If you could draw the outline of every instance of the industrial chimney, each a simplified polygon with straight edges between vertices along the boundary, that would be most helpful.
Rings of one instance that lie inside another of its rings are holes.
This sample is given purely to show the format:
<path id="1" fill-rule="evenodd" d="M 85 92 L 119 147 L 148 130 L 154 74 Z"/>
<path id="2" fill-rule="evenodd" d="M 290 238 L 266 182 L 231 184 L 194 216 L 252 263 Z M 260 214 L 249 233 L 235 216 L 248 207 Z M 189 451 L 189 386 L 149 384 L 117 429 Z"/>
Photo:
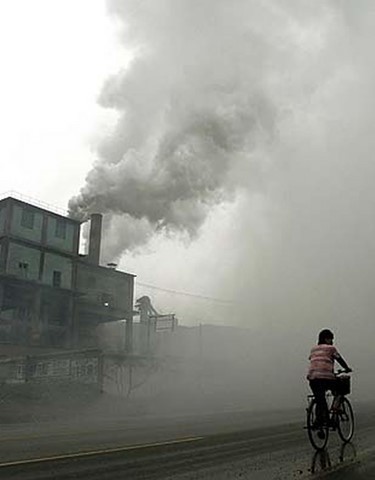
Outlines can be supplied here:
<path id="1" fill-rule="evenodd" d="M 88 256 L 88 261 L 93 264 L 99 265 L 100 259 L 101 238 L 102 228 L 102 220 L 103 216 L 99 213 L 93 213 L 90 217 L 91 224 L 90 225 L 89 245 Z"/>

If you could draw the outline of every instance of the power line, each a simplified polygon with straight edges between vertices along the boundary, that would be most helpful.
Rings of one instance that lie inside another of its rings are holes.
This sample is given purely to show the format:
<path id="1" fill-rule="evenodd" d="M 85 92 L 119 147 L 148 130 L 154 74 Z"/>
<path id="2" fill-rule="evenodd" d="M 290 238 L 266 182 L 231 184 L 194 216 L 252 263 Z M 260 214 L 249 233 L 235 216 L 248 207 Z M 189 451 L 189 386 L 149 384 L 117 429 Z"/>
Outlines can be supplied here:
<path id="1" fill-rule="evenodd" d="M 152 285 L 139 282 L 137 282 L 137 285 L 156 290 L 183 296 L 191 297 L 218 303 L 232 305 L 236 303 L 233 301 L 228 300 L 224 300 L 217 298 L 202 295 L 189 292 L 184 292 L 171 289 L 168 289 L 159 287 Z"/>

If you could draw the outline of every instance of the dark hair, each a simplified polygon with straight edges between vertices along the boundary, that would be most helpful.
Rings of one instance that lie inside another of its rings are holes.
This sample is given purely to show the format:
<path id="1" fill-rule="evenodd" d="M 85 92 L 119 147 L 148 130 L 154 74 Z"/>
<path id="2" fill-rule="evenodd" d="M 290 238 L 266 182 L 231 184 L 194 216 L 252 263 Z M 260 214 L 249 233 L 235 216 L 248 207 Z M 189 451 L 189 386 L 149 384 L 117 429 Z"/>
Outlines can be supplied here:
<path id="1" fill-rule="evenodd" d="M 333 339 L 334 337 L 334 335 L 332 331 L 328 329 L 323 329 L 325 330 L 320 331 L 318 338 L 318 344 L 324 344 L 326 339 Z"/>

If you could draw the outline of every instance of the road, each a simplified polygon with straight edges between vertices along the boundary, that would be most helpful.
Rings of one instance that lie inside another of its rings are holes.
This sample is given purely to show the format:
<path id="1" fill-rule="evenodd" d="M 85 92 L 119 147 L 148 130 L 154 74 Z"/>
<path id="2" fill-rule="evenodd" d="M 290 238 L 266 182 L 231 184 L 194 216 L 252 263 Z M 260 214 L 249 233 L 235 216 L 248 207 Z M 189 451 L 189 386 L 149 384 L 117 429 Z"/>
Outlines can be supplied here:
<path id="1" fill-rule="evenodd" d="M 0 478 L 17 480 L 66 479 L 132 479 L 166 479 L 183 480 L 192 479 L 213 480 L 230 479 L 273 480 L 314 478 L 350 479 L 375 478 L 375 411 L 365 406 L 357 411 L 357 428 L 354 442 L 343 448 L 335 434 L 330 437 L 328 451 L 324 454 L 315 454 L 308 442 L 303 426 L 303 411 L 267 413 L 234 412 L 168 417 L 146 417 L 118 420 L 73 422 L 65 425 L 21 425 L 3 426 L 0 439 L 1 456 L 0 465 Z"/>

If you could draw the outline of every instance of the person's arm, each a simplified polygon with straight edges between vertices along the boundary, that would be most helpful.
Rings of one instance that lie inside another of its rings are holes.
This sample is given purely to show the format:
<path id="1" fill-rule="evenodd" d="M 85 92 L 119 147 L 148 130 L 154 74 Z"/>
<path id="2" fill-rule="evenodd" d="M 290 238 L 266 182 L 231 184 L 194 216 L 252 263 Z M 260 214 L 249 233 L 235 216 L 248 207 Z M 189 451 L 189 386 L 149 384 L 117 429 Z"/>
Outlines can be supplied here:
<path id="1" fill-rule="evenodd" d="M 348 365 L 341 355 L 337 352 L 337 356 L 336 354 L 335 359 L 346 372 L 348 373 L 352 372 L 352 370 Z"/>

